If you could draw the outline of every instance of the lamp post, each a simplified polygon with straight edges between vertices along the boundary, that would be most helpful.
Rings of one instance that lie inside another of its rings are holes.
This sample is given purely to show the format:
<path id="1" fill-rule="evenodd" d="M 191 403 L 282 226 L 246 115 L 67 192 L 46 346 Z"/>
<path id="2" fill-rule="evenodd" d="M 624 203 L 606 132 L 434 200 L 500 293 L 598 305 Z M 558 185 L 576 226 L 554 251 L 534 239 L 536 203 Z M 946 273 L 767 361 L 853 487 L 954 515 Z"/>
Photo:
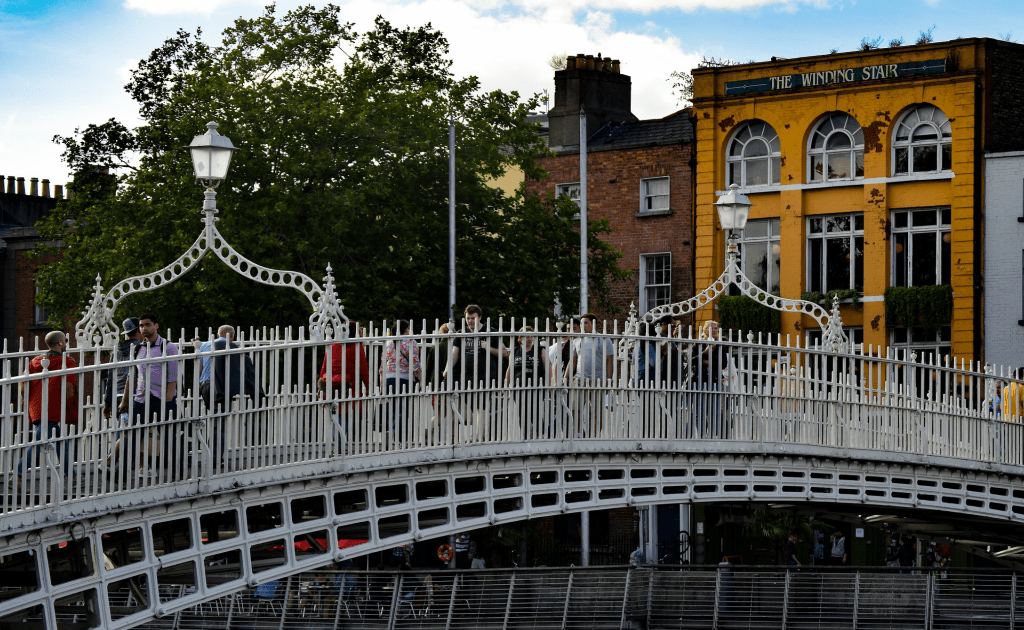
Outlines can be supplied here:
<path id="1" fill-rule="evenodd" d="M 748 197 L 739 192 L 739 186 L 734 183 L 726 194 L 720 197 L 715 204 L 722 229 L 727 232 L 727 257 L 731 260 L 737 260 L 738 254 L 737 237 L 736 233 L 744 230 L 749 215 L 749 211 L 753 204 L 749 201 Z"/>
<path id="2" fill-rule="evenodd" d="M 229 138 L 217 132 L 218 124 L 212 121 L 207 123 L 207 133 L 196 136 L 188 147 L 191 153 L 196 180 L 206 188 L 203 211 L 216 211 L 215 199 L 216 195 L 214 190 L 226 177 L 235 148 Z"/>
<path id="3" fill-rule="evenodd" d="M 206 188 L 203 209 L 205 228 L 187 251 L 164 267 L 154 272 L 135 276 L 119 281 L 108 291 L 104 291 L 99 274 L 94 285 L 92 302 L 76 325 L 75 337 L 79 346 L 87 348 L 102 346 L 114 347 L 118 339 L 118 330 L 112 318 L 119 303 L 130 295 L 163 287 L 175 281 L 194 267 L 209 252 L 241 275 L 261 284 L 298 290 L 306 297 L 311 308 L 308 324 L 310 338 L 321 340 L 347 337 L 347 319 L 337 297 L 332 270 L 328 263 L 323 285 L 301 272 L 269 268 L 253 262 L 232 247 L 216 227 L 216 187 L 226 178 L 235 148 L 230 139 L 217 132 L 218 123 L 208 122 L 206 133 L 196 136 L 189 146 L 196 180 Z"/>

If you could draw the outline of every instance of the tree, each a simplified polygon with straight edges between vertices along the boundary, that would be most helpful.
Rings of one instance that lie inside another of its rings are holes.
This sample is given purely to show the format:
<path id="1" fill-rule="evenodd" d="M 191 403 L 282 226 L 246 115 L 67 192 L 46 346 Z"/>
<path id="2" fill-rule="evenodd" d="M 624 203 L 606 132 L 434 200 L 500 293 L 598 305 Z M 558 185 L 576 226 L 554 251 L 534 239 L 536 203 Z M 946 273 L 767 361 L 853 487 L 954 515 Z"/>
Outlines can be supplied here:
<path id="1" fill-rule="evenodd" d="M 571 287 L 578 282 L 579 246 L 571 211 L 557 200 L 506 194 L 487 184 L 512 167 L 535 179 L 543 174 L 534 159 L 546 150 L 526 116 L 537 100 L 521 102 L 517 92 L 483 92 L 476 77 L 454 77 L 445 38 L 429 26 L 400 29 L 378 17 L 373 29 L 361 34 L 339 20 L 339 8 L 329 5 L 320 10 L 305 6 L 278 17 L 272 5 L 257 19 L 238 19 L 215 46 L 182 29 L 138 64 L 126 89 L 139 105 L 143 125 L 131 131 L 113 120 L 56 139 L 75 175 L 70 196 L 39 226 L 43 235 L 68 245 L 61 262 L 41 267 L 41 301 L 49 313 L 82 312 L 98 272 L 107 289 L 122 278 L 159 269 L 183 253 L 201 231 L 201 195 L 184 148 L 213 119 L 238 148 L 227 180 L 218 188 L 219 229 L 240 253 L 262 266 L 300 271 L 319 280 L 329 263 L 334 270 L 340 300 L 354 319 L 447 316 L 448 222 L 448 119 L 453 116 L 457 127 L 456 172 L 458 278 L 459 300 L 480 303 L 489 315 L 546 316 L 557 293 L 570 308 Z M 310 306 L 298 291 L 257 285 L 210 257 L 172 286 L 124 300 L 116 317 L 157 310 L 168 325 L 205 329 L 225 321 L 257 326 L 304 323 Z M 609 278 L 621 277 L 615 251 L 594 237 L 590 241 L 592 294 L 606 300 Z M 118 176 L 95 176 L 104 169 L 119 169 Z M 594 222 L 591 234 L 608 228 Z"/>

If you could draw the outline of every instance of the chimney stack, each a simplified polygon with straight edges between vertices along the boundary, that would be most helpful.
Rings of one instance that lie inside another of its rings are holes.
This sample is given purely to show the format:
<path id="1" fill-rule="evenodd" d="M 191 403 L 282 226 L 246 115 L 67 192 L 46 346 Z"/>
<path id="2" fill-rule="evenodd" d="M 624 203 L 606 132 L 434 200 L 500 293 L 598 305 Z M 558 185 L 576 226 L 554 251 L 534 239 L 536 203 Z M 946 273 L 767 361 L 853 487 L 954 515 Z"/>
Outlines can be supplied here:
<path id="1" fill-rule="evenodd" d="M 554 106 L 549 112 L 549 145 L 553 148 L 579 145 L 579 121 L 581 108 L 585 109 L 588 137 L 608 122 L 623 122 L 637 120 L 631 112 L 631 81 L 629 76 L 620 73 L 620 61 L 604 57 L 579 53 L 566 59 L 566 68 L 555 72 Z"/>

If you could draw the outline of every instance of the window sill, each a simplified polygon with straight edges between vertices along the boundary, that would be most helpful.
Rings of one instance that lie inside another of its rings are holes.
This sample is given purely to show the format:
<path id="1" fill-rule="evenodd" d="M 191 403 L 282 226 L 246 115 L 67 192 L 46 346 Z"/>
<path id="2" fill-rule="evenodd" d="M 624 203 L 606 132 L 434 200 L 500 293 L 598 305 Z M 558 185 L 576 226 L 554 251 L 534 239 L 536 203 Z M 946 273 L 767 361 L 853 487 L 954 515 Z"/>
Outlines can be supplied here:
<path id="1" fill-rule="evenodd" d="M 950 171 L 948 172 L 919 174 L 877 178 L 866 178 L 815 183 L 761 186 L 741 188 L 737 192 L 746 195 L 798 190 L 813 190 L 845 187 L 912 182 L 952 180 L 956 175 Z M 716 191 L 716 196 L 720 196 L 725 194 L 729 191 Z"/>
<path id="2" fill-rule="evenodd" d="M 669 209 L 664 210 L 641 211 L 636 214 L 636 218 L 642 218 L 660 216 L 664 216 L 673 214 L 673 210 Z"/>

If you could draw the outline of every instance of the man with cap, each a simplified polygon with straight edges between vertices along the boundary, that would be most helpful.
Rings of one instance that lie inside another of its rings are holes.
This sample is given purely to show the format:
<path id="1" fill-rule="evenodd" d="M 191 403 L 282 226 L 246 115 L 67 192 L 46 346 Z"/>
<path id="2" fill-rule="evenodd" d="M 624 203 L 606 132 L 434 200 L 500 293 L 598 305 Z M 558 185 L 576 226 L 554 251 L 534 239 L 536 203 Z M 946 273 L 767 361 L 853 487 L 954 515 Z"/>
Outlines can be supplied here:
<path id="1" fill-rule="evenodd" d="M 131 371 L 131 365 L 120 365 L 116 368 L 105 371 L 102 383 L 103 417 L 109 417 L 112 409 L 118 406 L 120 396 L 125 390 L 125 384 Z M 142 332 L 139 325 L 139 317 L 129 317 L 122 322 L 123 332 L 126 339 L 117 346 L 114 361 L 119 364 L 134 358 L 136 347 L 142 342 Z"/>

